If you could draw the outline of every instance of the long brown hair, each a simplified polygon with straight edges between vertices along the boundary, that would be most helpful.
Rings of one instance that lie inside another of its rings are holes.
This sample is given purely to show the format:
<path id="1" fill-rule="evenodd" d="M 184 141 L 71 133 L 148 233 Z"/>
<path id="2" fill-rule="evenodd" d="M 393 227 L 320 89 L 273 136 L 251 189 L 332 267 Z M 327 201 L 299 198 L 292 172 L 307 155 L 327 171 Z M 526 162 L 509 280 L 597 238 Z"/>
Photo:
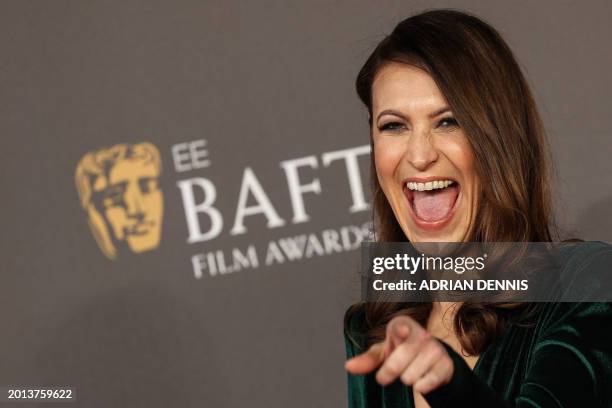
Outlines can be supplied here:
<path id="1" fill-rule="evenodd" d="M 446 99 L 460 125 L 464 129 L 473 150 L 476 171 L 481 181 L 476 218 L 468 240 L 482 242 L 536 242 L 554 240 L 549 175 L 549 160 L 544 129 L 529 87 L 509 47 L 494 28 L 475 16 L 452 10 L 431 10 L 406 19 L 396 26 L 392 33 L 380 42 L 359 72 L 356 82 L 357 93 L 370 113 L 370 126 L 372 112 L 371 95 L 373 82 L 378 71 L 389 62 L 407 63 L 423 69 L 430 74 Z M 533 312 L 533 305 L 513 305 L 489 303 L 463 303 L 455 313 L 454 328 L 464 349 L 468 354 L 477 355 L 514 319 L 520 321 Z M 397 315 L 410 315 L 425 326 L 432 307 L 431 303 L 366 303 L 354 307 L 346 314 L 349 319 L 359 306 L 365 308 L 366 337 L 370 343 L 384 339 L 385 324 Z M 372 148 L 371 161 L 373 201 L 373 213 L 377 242 L 398 242 L 407 240 L 375 176 L 375 158 Z"/>

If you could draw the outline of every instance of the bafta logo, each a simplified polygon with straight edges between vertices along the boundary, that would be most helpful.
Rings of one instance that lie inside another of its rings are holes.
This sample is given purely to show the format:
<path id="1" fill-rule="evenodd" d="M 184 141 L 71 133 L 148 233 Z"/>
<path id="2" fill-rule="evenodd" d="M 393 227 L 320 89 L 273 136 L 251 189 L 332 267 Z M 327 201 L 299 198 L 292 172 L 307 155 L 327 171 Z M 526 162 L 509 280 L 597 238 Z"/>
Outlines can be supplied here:
<path id="1" fill-rule="evenodd" d="M 163 195 L 157 182 L 161 171 L 161 161 L 158 149 L 150 143 L 137 144 L 122 144 L 88 153 L 81 159 L 76 169 L 75 180 L 81 204 L 87 215 L 90 228 L 102 252 L 110 259 L 115 259 L 127 249 L 135 253 L 145 252 L 156 248 L 160 243 L 163 212 Z"/>

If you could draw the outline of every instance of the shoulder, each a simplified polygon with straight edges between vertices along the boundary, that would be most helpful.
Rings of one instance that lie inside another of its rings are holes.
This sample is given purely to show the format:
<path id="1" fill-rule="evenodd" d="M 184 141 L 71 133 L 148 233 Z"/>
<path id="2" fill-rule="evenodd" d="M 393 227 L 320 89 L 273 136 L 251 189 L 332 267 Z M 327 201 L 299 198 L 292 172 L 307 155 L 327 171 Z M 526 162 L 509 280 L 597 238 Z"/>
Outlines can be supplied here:
<path id="1" fill-rule="evenodd" d="M 568 348 L 605 352 L 608 356 L 612 356 L 612 303 L 606 302 L 560 302 L 542 304 L 540 316 L 537 325 L 536 349 L 546 346 L 564 346 Z"/>
<path id="2" fill-rule="evenodd" d="M 590 242 L 568 242 L 560 243 L 560 251 L 564 266 L 564 270 L 589 270 L 612 265 L 612 245 L 610 244 L 598 241 L 592 241 Z"/>
<path id="3" fill-rule="evenodd" d="M 601 406 L 602 401 L 606 400 L 605 407 L 612 401 L 612 304 L 604 302 L 587 303 L 589 302 L 571 303 L 548 303 L 544 309 L 539 332 L 528 359 L 526 387 L 524 391 L 535 395 L 541 392 L 533 388 L 535 383 L 539 389 L 547 389 L 551 395 L 556 395 L 563 400 L 574 401 L 567 406 L 574 406 L 578 399 L 582 399 L 586 406 Z M 563 387 L 564 379 L 568 380 Z"/>
<path id="4" fill-rule="evenodd" d="M 550 302 L 541 304 L 539 324 L 538 325 L 546 329 L 551 329 L 556 326 L 585 319 L 593 319 L 599 316 L 603 318 L 607 318 L 612 319 L 612 303 L 608 302 Z"/>
<path id="5" fill-rule="evenodd" d="M 558 299 L 567 302 L 605 302 L 611 299 L 612 287 L 612 245 L 601 242 L 578 242 L 574 243 L 561 243 L 559 247 L 560 263 L 559 275 L 549 282 L 560 289 L 560 295 Z"/>

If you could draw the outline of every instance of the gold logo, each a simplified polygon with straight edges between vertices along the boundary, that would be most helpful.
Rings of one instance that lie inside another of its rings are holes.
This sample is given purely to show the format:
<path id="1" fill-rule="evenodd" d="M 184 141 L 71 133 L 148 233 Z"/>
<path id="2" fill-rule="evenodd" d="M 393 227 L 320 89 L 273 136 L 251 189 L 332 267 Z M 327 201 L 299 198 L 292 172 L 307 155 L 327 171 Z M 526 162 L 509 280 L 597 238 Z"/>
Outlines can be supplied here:
<path id="1" fill-rule="evenodd" d="M 160 243 L 163 212 L 163 195 L 157 182 L 161 171 L 161 161 L 159 151 L 153 144 L 147 142 L 135 144 L 119 144 L 112 147 L 88 153 L 82 157 L 76 169 L 75 180 L 82 207 L 87 214 L 90 228 L 102 252 L 110 259 L 116 259 L 122 248 L 128 247 L 132 252 L 138 253 L 155 249 Z"/>

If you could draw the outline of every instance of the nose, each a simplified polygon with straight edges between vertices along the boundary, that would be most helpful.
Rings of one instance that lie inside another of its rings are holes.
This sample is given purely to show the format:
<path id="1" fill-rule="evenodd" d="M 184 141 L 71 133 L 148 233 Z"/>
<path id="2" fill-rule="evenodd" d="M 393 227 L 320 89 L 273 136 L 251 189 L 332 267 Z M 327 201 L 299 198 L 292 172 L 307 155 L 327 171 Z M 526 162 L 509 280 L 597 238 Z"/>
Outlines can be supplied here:
<path id="1" fill-rule="evenodd" d="M 142 196 L 138 190 L 137 186 L 130 186 L 127 190 L 125 194 L 125 201 L 126 209 L 128 217 L 133 218 L 142 219 L 144 216 L 143 207 Z"/>
<path id="2" fill-rule="evenodd" d="M 416 131 L 408 138 L 405 158 L 416 170 L 421 171 L 425 170 L 438 160 L 439 155 L 437 150 L 432 142 L 430 133 L 426 130 L 422 130 L 420 131 Z"/>

